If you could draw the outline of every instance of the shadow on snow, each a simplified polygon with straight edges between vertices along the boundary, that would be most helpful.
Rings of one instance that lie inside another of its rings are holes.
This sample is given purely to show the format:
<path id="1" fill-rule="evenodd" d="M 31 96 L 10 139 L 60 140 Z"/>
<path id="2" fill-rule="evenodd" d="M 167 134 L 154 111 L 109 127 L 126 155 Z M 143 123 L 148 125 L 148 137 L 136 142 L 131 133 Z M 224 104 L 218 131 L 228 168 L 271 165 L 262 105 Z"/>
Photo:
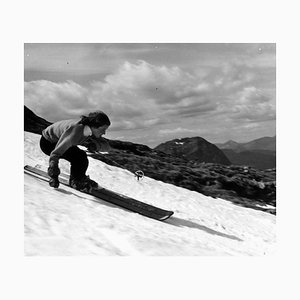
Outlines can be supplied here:
<path id="1" fill-rule="evenodd" d="M 164 222 L 178 227 L 186 227 L 193 228 L 197 229 L 202 230 L 210 234 L 216 235 L 234 240 L 240 241 L 244 241 L 243 240 L 233 235 L 226 234 L 212 229 L 203 225 L 190 221 L 175 217 L 174 216 Z"/>

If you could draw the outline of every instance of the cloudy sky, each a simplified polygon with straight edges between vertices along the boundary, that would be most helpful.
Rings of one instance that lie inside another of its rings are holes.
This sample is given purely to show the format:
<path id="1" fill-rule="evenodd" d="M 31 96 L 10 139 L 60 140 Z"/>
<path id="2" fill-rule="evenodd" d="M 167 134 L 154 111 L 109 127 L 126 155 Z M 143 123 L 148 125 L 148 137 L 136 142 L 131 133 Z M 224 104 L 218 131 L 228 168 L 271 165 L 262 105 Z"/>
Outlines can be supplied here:
<path id="1" fill-rule="evenodd" d="M 276 132 L 276 48 L 275 44 L 160 44 L 24 44 L 24 104 L 40 116 L 52 122 L 64 119 L 75 118 L 94 110 L 103 110 L 109 115 L 112 124 L 105 137 L 141 143 L 153 147 L 165 141 L 180 137 L 200 136 L 213 143 L 224 142 L 231 139 L 240 143 L 264 136 L 274 136 Z"/>

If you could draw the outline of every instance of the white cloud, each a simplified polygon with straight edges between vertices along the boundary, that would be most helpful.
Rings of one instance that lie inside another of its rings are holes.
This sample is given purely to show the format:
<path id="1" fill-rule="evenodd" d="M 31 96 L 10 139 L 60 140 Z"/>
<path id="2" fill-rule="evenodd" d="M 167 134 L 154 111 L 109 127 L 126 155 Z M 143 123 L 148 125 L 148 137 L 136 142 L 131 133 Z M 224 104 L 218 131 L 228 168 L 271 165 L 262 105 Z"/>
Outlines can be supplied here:
<path id="1" fill-rule="evenodd" d="M 159 104 L 162 103 L 175 103 L 181 100 L 184 96 L 181 91 L 187 93 L 194 92 L 195 87 L 192 85 L 193 77 L 187 73 L 184 72 L 177 67 L 155 66 L 143 61 L 138 61 L 136 64 L 125 62 L 116 73 L 109 75 L 105 78 L 104 86 L 106 90 L 113 91 L 119 95 L 121 94 L 129 98 L 132 97 L 147 100 L 152 100 Z"/>
<path id="2" fill-rule="evenodd" d="M 239 94 L 239 99 L 238 99 L 240 103 L 246 103 L 253 104 L 269 102 L 271 99 L 269 98 L 271 97 L 266 94 L 262 92 L 263 91 L 253 86 L 249 86 L 251 87 L 245 87 Z"/>
<path id="3" fill-rule="evenodd" d="M 134 63 L 126 62 L 121 65 L 101 81 L 95 81 L 86 86 L 70 81 L 56 83 L 44 80 L 25 82 L 25 104 L 36 113 L 42 117 L 52 122 L 63 119 L 76 117 L 97 109 L 105 111 L 111 119 L 112 123 L 111 130 L 117 131 L 150 128 L 166 123 L 175 124 L 187 118 L 200 118 L 204 117 L 207 122 L 206 126 L 215 127 L 228 119 L 248 122 L 269 120 L 275 118 L 275 108 L 271 101 L 271 97 L 262 90 L 253 85 L 253 72 L 249 69 L 237 64 L 226 64 L 224 68 L 213 69 L 198 73 L 189 73 L 177 67 L 158 66 L 139 60 Z M 196 132 L 174 124 L 176 128 L 160 130 L 160 134 Z"/>
<path id="4" fill-rule="evenodd" d="M 275 105 L 271 101 L 271 97 L 267 94 L 262 92 L 261 90 L 252 86 L 250 87 L 245 87 L 242 91 L 237 94 L 237 98 L 234 104 L 231 117 L 238 120 L 244 119 L 246 121 L 263 121 L 274 120 L 276 115 Z"/>
<path id="5" fill-rule="evenodd" d="M 178 127 L 174 129 L 165 129 L 159 130 L 158 134 L 159 133 L 161 135 L 167 135 L 171 134 L 184 133 L 195 132 L 195 131 L 190 129 L 179 127 Z"/>
<path id="6" fill-rule="evenodd" d="M 233 113 L 230 118 L 240 121 L 238 120 L 250 121 L 250 122 L 254 121 L 261 122 L 266 121 L 275 120 L 276 116 L 275 109 L 272 104 L 265 103 L 261 103 L 263 104 L 253 105 L 238 105 L 234 108 Z"/>
<path id="7" fill-rule="evenodd" d="M 24 86 L 25 90 L 24 93 L 25 101 L 25 105 L 34 110 L 38 114 L 44 118 L 46 118 L 51 121 L 61 120 L 60 119 L 82 114 L 86 112 L 86 107 L 92 107 L 89 102 L 88 91 L 87 89 L 72 81 L 68 81 L 63 83 L 56 83 L 44 80 L 38 80 L 40 81 L 25 82 Z"/>
<path id="8" fill-rule="evenodd" d="M 168 114 L 173 115 L 180 112 L 181 108 L 202 106 L 207 104 L 207 101 L 203 98 L 203 94 L 207 93 L 209 89 L 209 85 L 204 82 L 200 82 L 193 76 L 181 70 L 177 67 L 155 66 L 143 61 L 139 61 L 135 64 L 126 62 L 117 70 L 113 73 L 105 77 L 104 81 L 93 82 L 89 86 L 84 87 L 72 81 L 57 83 L 44 80 L 25 82 L 25 104 L 43 117 L 53 121 L 82 114 L 95 109 L 101 109 L 114 117 L 118 121 L 124 120 L 130 122 L 125 127 L 130 128 L 142 125 L 141 119 L 144 123 L 144 126 L 155 125 L 162 116 L 166 118 Z"/>

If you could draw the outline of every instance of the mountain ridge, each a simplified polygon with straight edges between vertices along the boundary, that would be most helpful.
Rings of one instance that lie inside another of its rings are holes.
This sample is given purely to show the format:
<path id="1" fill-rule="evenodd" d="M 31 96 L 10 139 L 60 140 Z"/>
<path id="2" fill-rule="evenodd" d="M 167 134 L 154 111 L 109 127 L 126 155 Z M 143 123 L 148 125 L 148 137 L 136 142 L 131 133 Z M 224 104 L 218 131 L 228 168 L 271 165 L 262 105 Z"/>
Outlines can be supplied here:
<path id="1" fill-rule="evenodd" d="M 270 137 L 265 136 L 267 137 L 263 137 L 256 139 L 252 140 L 248 142 L 241 143 L 231 140 L 228 141 L 224 143 L 215 143 L 216 146 L 220 149 L 231 149 L 236 151 L 256 150 L 261 150 L 276 151 L 276 136 Z"/>
<path id="2" fill-rule="evenodd" d="M 41 134 L 43 129 L 44 130 L 47 127 L 52 124 L 52 123 L 36 115 L 34 112 L 24 105 L 24 130 L 30 132 L 34 133 Z"/>
<path id="3" fill-rule="evenodd" d="M 260 138 L 244 143 L 240 143 L 230 140 L 225 143 L 219 143 L 215 144 L 218 148 L 222 150 L 223 152 L 233 164 L 238 165 L 247 165 L 255 168 L 262 169 L 268 169 L 276 167 L 276 136 L 271 137 L 264 137 Z"/>
<path id="4" fill-rule="evenodd" d="M 179 157 L 182 157 L 186 159 L 191 160 L 198 162 L 213 163 L 219 163 L 225 165 L 230 165 L 231 163 L 221 150 L 213 144 L 201 137 L 195 136 L 197 137 L 175 139 L 165 142 L 161 144 L 154 148 L 154 150 L 158 150 L 171 155 Z"/>

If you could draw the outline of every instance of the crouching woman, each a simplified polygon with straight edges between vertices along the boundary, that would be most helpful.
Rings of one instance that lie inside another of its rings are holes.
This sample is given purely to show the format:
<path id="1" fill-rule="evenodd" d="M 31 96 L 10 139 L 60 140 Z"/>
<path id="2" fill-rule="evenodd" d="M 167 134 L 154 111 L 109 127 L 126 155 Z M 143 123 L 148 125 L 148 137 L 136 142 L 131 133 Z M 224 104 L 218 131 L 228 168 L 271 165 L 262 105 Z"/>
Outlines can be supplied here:
<path id="1" fill-rule="evenodd" d="M 81 145 L 89 139 L 93 141 L 94 145 L 97 150 L 101 149 L 109 150 L 109 145 L 103 137 L 111 123 L 107 115 L 101 111 L 88 113 L 88 116 L 83 116 L 79 119 L 61 120 L 49 126 L 42 132 L 42 136 L 40 140 L 40 148 L 46 155 L 50 156 L 49 161 L 48 175 L 50 176 L 49 185 L 55 188 L 59 188 L 59 181 L 58 177 L 60 173 L 59 164 L 59 159 L 64 159 L 70 162 L 70 177 L 69 182 L 70 186 L 78 190 L 87 192 L 99 185 L 85 174 L 89 165 L 87 153 L 76 146 Z"/>

